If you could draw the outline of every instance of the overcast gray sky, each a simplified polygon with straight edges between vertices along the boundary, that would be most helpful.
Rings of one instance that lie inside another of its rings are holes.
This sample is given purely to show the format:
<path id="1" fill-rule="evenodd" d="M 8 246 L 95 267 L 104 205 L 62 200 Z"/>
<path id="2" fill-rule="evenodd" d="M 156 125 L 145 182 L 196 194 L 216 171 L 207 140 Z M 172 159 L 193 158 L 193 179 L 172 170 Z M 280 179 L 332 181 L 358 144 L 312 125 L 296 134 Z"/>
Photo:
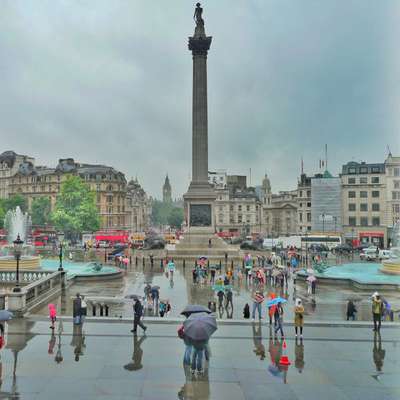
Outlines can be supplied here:
<path id="1" fill-rule="evenodd" d="M 329 170 L 337 174 L 342 164 L 351 160 L 383 162 L 388 144 L 394 154 L 400 155 L 400 48 L 400 2 L 396 0 L 377 1 L 373 0 L 209 0 L 202 2 L 207 34 L 214 36 L 208 59 L 209 94 L 209 169 L 226 169 L 232 173 L 248 174 L 252 168 L 252 184 L 259 184 L 265 172 L 269 173 L 274 191 L 294 188 L 299 174 L 301 156 L 307 173 L 317 172 L 319 158 L 323 157 L 324 143 L 329 145 Z M 193 33 L 194 23 L 192 19 L 195 1 L 181 0 L 0 0 L 0 125 L 1 151 L 11 150 L 36 157 L 37 163 L 54 166 L 59 158 L 72 157 L 79 161 L 112 165 L 126 174 L 127 178 L 137 175 L 144 188 L 159 198 L 165 173 L 169 173 L 175 198 L 187 189 L 191 167 L 191 55 L 187 48 L 187 37 Z"/>

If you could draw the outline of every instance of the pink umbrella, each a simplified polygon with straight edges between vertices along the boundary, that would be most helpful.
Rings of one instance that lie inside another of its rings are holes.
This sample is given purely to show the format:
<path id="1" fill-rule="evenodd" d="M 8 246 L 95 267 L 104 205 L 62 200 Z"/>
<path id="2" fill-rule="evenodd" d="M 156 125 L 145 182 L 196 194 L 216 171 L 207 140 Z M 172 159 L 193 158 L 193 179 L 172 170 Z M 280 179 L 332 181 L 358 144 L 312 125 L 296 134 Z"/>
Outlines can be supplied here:
<path id="1" fill-rule="evenodd" d="M 316 277 L 313 275 L 309 275 L 311 276 L 308 276 L 306 280 L 310 282 L 316 281 Z"/>

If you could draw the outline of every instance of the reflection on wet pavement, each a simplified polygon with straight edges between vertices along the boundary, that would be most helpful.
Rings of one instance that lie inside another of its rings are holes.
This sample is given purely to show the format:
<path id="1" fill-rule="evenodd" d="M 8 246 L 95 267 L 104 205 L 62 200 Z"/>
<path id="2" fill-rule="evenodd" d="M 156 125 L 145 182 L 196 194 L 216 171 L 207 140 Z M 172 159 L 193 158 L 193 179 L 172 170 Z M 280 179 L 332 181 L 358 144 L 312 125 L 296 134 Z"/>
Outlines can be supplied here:
<path id="1" fill-rule="evenodd" d="M 187 304 L 202 304 L 207 306 L 209 301 L 218 301 L 210 283 L 198 284 L 193 283 L 191 267 L 185 269 L 181 267 L 175 272 L 173 285 L 160 269 L 155 267 L 151 270 L 148 266 L 144 269 L 132 267 L 123 279 L 93 282 L 78 283 L 66 290 L 65 295 L 56 300 L 57 309 L 61 311 L 60 315 L 72 315 L 72 305 L 71 298 L 78 292 L 87 296 L 115 298 L 110 307 L 110 316 L 117 317 L 132 317 L 132 301 L 127 301 L 122 298 L 129 294 L 135 294 L 143 296 L 145 283 L 160 286 L 160 300 L 169 300 L 172 306 L 171 317 L 176 317 Z M 352 289 L 326 285 L 322 286 L 317 285 L 316 295 L 308 295 L 304 284 L 298 282 L 295 287 L 290 279 L 289 285 L 282 288 L 277 288 L 267 284 L 264 291 L 265 294 L 273 292 L 288 300 L 285 309 L 284 321 L 293 321 L 294 300 L 298 297 L 302 299 L 305 309 L 305 320 L 345 320 L 346 301 L 350 298 L 355 300 L 358 311 L 357 320 L 371 320 L 370 292 L 356 292 Z M 243 280 L 240 284 L 236 281 L 233 286 L 233 308 L 219 308 L 216 314 L 218 318 L 226 318 L 243 319 L 243 307 L 247 303 L 251 306 L 251 298 L 254 286 Z M 390 292 L 386 296 L 394 309 L 400 309 L 400 297 L 398 293 Z M 158 315 L 157 306 L 151 310 L 147 309 L 146 315 L 153 316 Z M 45 306 L 35 312 L 47 316 L 47 307 Z M 264 318 L 266 313 L 265 306 L 263 310 Z M 92 315 L 89 309 L 89 316 Z"/>
<path id="2" fill-rule="evenodd" d="M 129 334 L 130 324 L 85 323 L 83 327 L 73 327 L 71 323 L 57 323 L 56 333 L 51 333 L 47 322 L 34 322 L 27 320 L 16 320 L 6 326 L 6 347 L 1 350 L 0 377 L 0 398 L 9 399 L 110 399 L 266 399 L 302 399 L 331 398 L 348 399 L 371 398 L 398 399 L 400 388 L 398 378 L 400 370 L 399 329 L 384 329 L 381 334 L 374 335 L 369 328 L 307 328 L 305 340 L 284 340 L 276 338 L 268 325 L 256 323 L 249 326 L 221 326 L 210 341 L 210 361 L 204 364 L 204 373 L 195 374 L 182 364 L 184 344 L 177 336 L 177 324 L 158 325 L 150 324 L 148 336 L 133 336 Z M 284 356 L 288 357 L 290 365 L 281 364 Z"/>

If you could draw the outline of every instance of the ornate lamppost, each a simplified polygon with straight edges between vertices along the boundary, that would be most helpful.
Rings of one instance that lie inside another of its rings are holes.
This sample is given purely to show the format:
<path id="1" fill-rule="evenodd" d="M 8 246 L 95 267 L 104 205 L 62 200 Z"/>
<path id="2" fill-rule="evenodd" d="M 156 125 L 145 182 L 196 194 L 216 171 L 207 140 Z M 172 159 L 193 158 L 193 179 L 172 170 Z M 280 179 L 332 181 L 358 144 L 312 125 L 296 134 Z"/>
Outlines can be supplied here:
<path id="1" fill-rule="evenodd" d="M 63 247 L 64 233 L 60 232 L 58 233 L 59 249 L 59 266 L 58 271 L 63 271 L 62 258 L 63 260 Z"/>
<path id="2" fill-rule="evenodd" d="M 13 292 L 20 292 L 21 290 L 19 283 L 19 263 L 22 253 L 22 248 L 24 241 L 22 240 L 21 239 L 19 234 L 18 233 L 16 240 L 13 241 L 14 247 L 14 254 L 16 261 L 16 285 L 13 290 Z"/>

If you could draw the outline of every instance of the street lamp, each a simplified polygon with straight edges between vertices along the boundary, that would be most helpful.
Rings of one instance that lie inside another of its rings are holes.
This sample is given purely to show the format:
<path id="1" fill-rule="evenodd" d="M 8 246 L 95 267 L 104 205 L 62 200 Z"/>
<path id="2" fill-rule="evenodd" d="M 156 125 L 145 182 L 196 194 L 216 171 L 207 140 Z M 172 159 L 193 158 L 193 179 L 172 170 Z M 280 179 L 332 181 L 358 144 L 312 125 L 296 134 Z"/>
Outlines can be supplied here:
<path id="1" fill-rule="evenodd" d="M 63 271 L 62 261 L 63 255 L 63 247 L 64 233 L 60 232 L 58 233 L 59 247 L 59 266 L 58 271 Z"/>
<path id="2" fill-rule="evenodd" d="M 20 286 L 19 285 L 19 263 L 22 253 L 22 248 L 24 241 L 20 240 L 20 236 L 18 233 L 16 240 L 13 241 L 14 247 L 14 254 L 16 261 L 16 286 L 13 290 L 13 292 L 20 292 L 21 290 Z"/>
<path id="3" fill-rule="evenodd" d="M 323 227 L 323 232 L 325 232 L 325 213 L 322 213 L 322 217 Z"/>

